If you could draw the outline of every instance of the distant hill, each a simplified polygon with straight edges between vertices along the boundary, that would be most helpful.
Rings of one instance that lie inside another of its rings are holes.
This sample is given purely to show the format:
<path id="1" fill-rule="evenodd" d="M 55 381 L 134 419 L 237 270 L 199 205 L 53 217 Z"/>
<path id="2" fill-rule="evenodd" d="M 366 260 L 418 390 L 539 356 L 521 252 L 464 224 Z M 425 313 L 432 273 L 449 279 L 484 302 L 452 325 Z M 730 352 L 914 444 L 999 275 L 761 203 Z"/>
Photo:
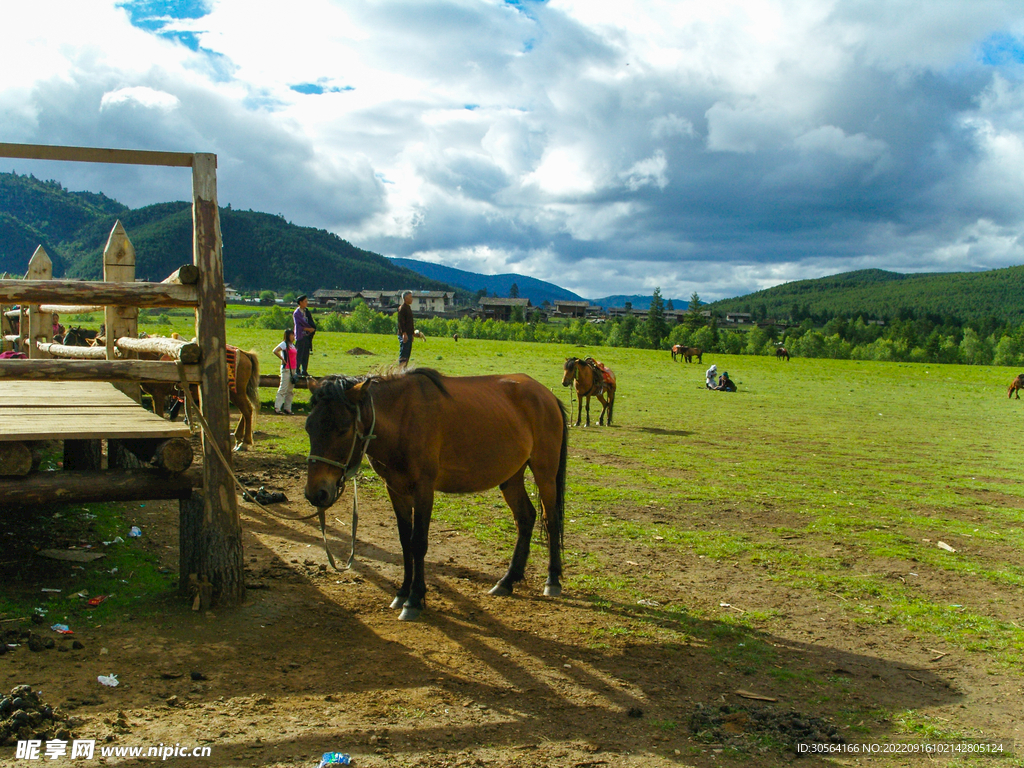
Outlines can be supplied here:
<path id="1" fill-rule="evenodd" d="M 97 279 L 102 275 L 101 253 L 114 222 L 121 220 L 136 251 L 138 278 L 158 282 L 192 259 L 192 227 L 190 203 L 172 202 L 132 209 L 97 193 L 68 191 L 56 182 L 8 173 L 0 174 L 0 270 L 22 275 L 36 246 L 42 244 L 54 263 L 54 277 Z M 318 288 L 394 290 L 410 286 L 431 290 L 451 290 L 453 286 L 414 274 L 380 255 L 360 249 L 327 231 L 291 224 L 282 217 L 258 212 L 221 208 L 225 280 L 238 290 L 314 291 Z"/>
<path id="2" fill-rule="evenodd" d="M 855 271 L 816 279 L 791 282 L 743 296 L 710 303 L 709 308 L 721 312 L 730 311 L 759 313 L 762 307 L 768 317 L 787 318 L 846 316 L 885 319 L 907 316 L 921 317 L 932 316 L 968 321 L 994 317 L 1003 322 L 1021 322 L 1024 318 L 1024 265 L 981 272 L 903 274 L 876 269 Z"/>
<path id="3" fill-rule="evenodd" d="M 630 302 L 633 309 L 642 310 L 648 310 L 653 296 L 651 295 L 614 295 L 590 300 L 594 304 L 606 308 L 624 308 L 627 301 Z M 688 308 L 689 304 L 689 299 L 683 299 L 673 298 L 671 301 L 675 310 L 684 310 Z M 664 299 L 667 304 L 670 299 Z"/>
<path id="4" fill-rule="evenodd" d="M 497 297 L 508 297 L 512 284 L 517 285 L 519 298 L 529 298 L 533 306 L 540 306 L 544 301 L 569 300 L 580 301 L 584 299 L 577 294 L 551 283 L 527 276 L 513 273 L 494 275 L 485 275 L 437 264 L 404 258 L 390 258 L 391 262 L 413 271 L 426 277 L 460 287 L 472 293 L 484 289 L 489 295 Z"/>

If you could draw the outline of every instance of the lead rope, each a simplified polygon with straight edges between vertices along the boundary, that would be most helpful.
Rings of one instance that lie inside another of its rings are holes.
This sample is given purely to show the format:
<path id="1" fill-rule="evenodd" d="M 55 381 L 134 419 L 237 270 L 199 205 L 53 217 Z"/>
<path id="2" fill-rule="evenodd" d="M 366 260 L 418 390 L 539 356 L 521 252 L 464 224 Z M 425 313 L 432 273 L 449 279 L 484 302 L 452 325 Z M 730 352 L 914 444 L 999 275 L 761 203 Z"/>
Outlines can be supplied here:
<path id="1" fill-rule="evenodd" d="M 307 516 L 296 517 L 284 516 L 266 507 L 255 500 L 237 478 L 230 463 L 223 453 L 209 425 L 191 394 L 191 387 L 189 383 L 181 359 L 175 361 L 178 370 L 183 392 L 187 402 L 200 424 L 200 429 L 213 448 L 216 455 L 227 471 L 234 484 L 242 493 L 243 498 L 261 509 L 270 515 L 282 519 L 300 521 L 310 519 L 319 513 L 315 512 Z M 323 517 L 321 513 L 321 521 L 323 524 Z"/>
<path id="2" fill-rule="evenodd" d="M 324 546 L 330 564 L 335 570 L 340 571 L 351 568 L 354 563 L 358 520 L 357 483 L 356 476 L 366 452 L 370 440 L 375 439 L 376 410 L 370 395 L 371 413 L 371 425 L 369 433 L 359 434 L 358 421 L 353 424 L 353 442 L 347 459 L 344 464 L 327 458 L 310 454 L 307 458 L 307 463 L 320 462 L 343 469 L 343 475 L 339 480 L 339 485 L 343 485 L 348 479 L 352 479 L 353 489 L 352 537 L 350 556 L 345 569 L 338 568 L 328 544 L 326 536 L 326 507 L 318 507 L 318 512 Z M 354 468 L 350 466 L 359 439 L 364 440 L 360 454 L 359 459 Z"/>

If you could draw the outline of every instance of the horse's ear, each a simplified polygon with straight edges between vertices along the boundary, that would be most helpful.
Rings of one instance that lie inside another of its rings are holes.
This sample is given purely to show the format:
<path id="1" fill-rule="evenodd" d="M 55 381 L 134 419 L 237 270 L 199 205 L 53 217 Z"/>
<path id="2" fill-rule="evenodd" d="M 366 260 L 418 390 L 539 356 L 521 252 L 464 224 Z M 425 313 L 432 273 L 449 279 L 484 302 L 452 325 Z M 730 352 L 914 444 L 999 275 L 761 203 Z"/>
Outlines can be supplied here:
<path id="1" fill-rule="evenodd" d="M 365 395 L 364 386 L 366 381 L 360 381 L 360 382 L 351 387 L 344 392 L 349 401 L 355 404 L 359 404 Z"/>
<path id="2" fill-rule="evenodd" d="M 310 393 L 314 393 L 319 390 L 320 386 L 321 386 L 320 381 L 314 378 L 307 379 L 307 387 Z"/>

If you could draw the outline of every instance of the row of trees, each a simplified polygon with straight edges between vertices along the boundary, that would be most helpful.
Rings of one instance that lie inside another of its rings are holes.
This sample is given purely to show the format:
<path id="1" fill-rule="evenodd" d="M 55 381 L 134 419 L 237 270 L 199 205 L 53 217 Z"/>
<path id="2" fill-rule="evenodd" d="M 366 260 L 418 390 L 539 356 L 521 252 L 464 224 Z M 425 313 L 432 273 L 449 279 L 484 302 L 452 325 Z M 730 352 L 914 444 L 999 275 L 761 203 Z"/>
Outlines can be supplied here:
<path id="1" fill-rule="evenodd" d="M 1016 366 L 1024 365 L 1024 325 L 998 324 L 988 321 L 961 325 L 950 321 L 941 323 L 934 319 L 896 320 L 886 325 L 866 322 L 863 318 L 835 318 L 819 328 L 809 319 L 798 326 L 785 329 L 753 327 L 749 330 L 720 329 L 715 318 L 709 320 L 700 316 L 700 296 L 693 294 L 686 323 L 670 325 L 664 317 L 665 305 L 657 289 L 646 317 L 624 316 L 600 325 L 580 319 L 564 324 L 520 320 L 511 322 L 467 318 L 448 320 L 437 318 L 419 318 L 416 325 L 428 336 L 449 337 L 456 333 L 465 338 L 659 349 L 668 349 L 673 345 L 695 346 L 709 352 L 733 354 L 774 355 L 778 345 L 785 345 L 791 354 L 798 357 Z M 327 314 L 318 318 L 318 327 L 324 331 L 388 334 L 396 333 L 395 318 L 374 311 L 361 302 L 350 314 Z M 250 326 L 283 329 L 291 326 L 291 312 L 277 306 L 246 321 Z"/>

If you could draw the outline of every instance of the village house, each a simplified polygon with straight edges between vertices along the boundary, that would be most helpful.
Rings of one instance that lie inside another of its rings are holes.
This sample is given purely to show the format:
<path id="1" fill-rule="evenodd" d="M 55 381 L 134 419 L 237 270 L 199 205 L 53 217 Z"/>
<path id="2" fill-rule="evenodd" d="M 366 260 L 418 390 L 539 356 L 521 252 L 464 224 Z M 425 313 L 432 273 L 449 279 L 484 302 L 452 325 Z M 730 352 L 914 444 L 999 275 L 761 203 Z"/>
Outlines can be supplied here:
<path id="1" fill-rule="evenodd" d="M 522 308 L 525 320 L 528 308 L 533 308 L 530 300 L 526 298 L 504 298 L 484 297 L 479 300 L 479 307 L 481 312 L 486 319 L 502 320 L 507 321 L 511 319 L 513 308 L 518 307 Z"/>
<path id="2" fill-rule="evenodd" d="M 413 296 L 412 309 L 414 313 L 443 313 L 452 309 L 454 302 L 454 293 L 441 291 L 414 291 Z"/>
<path id="3" fill-rule="evenodd" d="M 317 306 L 333 306 L 350 303 L 358 294 L 354 291 L 349 290 L 329 289 L 319 289 L 314 291 L 311 297 L 311 303 Z"/>
<path id="4" fill-rule="evenodd" d="M 574 317 L 579 318 L 587 316 L 590 306 L 590 302 L 586 301 L 568 300 L 555 300 L 553 303 L 553 311 L 556 316 Z"/>

